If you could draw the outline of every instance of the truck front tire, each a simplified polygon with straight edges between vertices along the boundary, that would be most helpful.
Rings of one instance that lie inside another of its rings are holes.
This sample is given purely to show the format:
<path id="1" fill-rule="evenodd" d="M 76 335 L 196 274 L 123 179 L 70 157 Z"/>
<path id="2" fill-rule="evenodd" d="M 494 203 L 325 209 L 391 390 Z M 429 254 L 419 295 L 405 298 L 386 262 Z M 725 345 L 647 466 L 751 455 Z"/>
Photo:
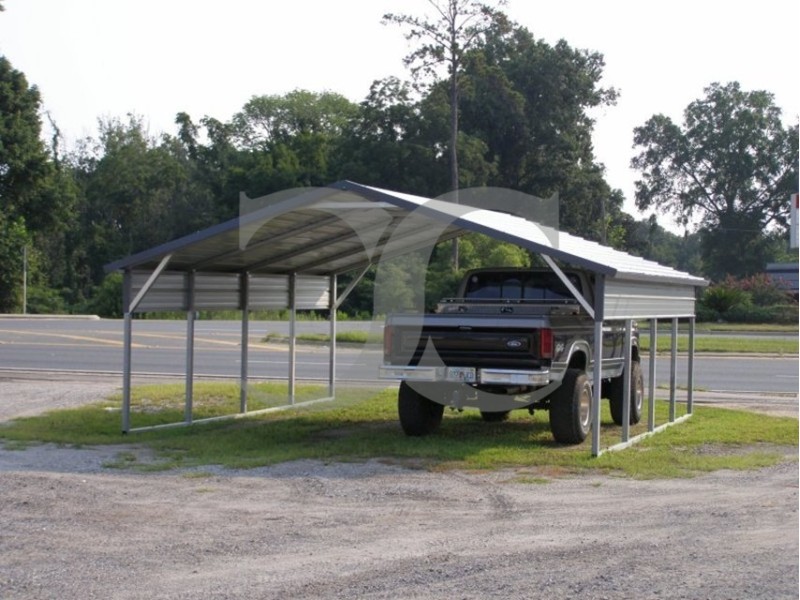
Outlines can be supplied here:
<path id="1" fill-rule="evenodd" d="M 560 385 L 551 396 L 549 411 L 550 428 L 554 438 L 558 443 L 575 444 L 583 442 L 591 429 L 591 421 L 592 389 L 591 384 L 585 372 L 580 369 L 568 369 L 565 374 Z"/>
<path id="2" fill-rule="evenodd" d="M 631 367 L 630 412 L 629 424 L 633 425 L 639 423 L 641 419 L 644 393 L 644 385 L 643 374 L 640 362 L 632 360 Z M 623 425 L 624 389 L 624 381 L 625 373 L 615 378 L 611 379 L 608 394 L 612 419 L 616 425 Z"/>
<path id="3" fill-rule="evenodd" d="M 400 385 L 398 395 L 398 410 L 401 427 L 407 436 L 424 436 L 430 434 L 438 428 L 442 421 L 444 406 L 427 398 L 415 390 L 404 381 Z"/>

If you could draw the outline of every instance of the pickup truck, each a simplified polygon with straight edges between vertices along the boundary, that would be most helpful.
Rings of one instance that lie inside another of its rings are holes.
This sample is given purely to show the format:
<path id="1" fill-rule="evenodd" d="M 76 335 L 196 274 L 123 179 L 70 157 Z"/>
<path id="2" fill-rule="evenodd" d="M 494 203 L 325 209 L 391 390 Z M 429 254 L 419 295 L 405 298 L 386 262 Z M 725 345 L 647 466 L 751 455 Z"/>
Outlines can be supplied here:
<path id="1" fill-rule="evenodd" d="M 398 408 L 401 427 L 408 436 L 428 435 L 439 427 L 446 405 L 459 411 L 467 407 L 479 409 L 485 421 L 502 421 L 514 409 L 549 410 L 550 428 L 557 443 L 582 443 L 591 427 L 594 322 L 556 272 L 546 268 L 494 268 L 469 271 L 460 284 L 456 297 L 441 300 L 432 314 L 392 314 L 387 317 L 384 332 L 384 359 L 378 376 L 382 379 L 399 381 Z M 605 322 L 603 328 L 602 395 L 609 399 L 613 421 L 622 424 L 624 396 L 624 322 Z M 636 423 L 641 419 L 644 385 L 639 353 L 638 330 L 632 336 L 632 360 L 630 394 L 630 424 Z M 593 303 L 594 275 L 578 269 L 561 272 L 589 303 Z"/>

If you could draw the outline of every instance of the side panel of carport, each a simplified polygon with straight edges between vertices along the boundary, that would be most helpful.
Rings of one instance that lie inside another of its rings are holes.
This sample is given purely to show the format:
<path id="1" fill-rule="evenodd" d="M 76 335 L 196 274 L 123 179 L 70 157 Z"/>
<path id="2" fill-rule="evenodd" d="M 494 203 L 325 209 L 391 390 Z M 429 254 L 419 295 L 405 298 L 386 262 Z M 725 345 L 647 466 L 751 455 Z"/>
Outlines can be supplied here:
<path id="1" fill-rule="evenodd" d="M 132 429 L 130 425 L 133 323 L 133 314 L 157 311 L 187 312 L 186 363 L 186 390 L 183 422 L 167 426 L 192 424 L 194 341 L 195 310 L 242 310 L 240 414 L 255 414 L 247 410 L 249 311 L 261 309 L 289 309 L 291 317 L 290 329 L 293 333 L 290 342 L 294 346 L 295 317 L 297 310 L 325 309 L 335 305 L 335 278 L 303 275 L 259 275 L 227 273 L 172 272 L 166 270 L 171 257 L 167 254 L 153 272 L 125 270 L 123 276 L 124 333 L 122 431 L 127 432 L 146 428 Z M 289 389 L 288 404 L 293 405 L 295 381 L 294 365 L 290 360 L 288 377 Z M 331 341 L 329 390 L 333 391 L 335 360 L 335 339 Z M 332 331 L 335 331 L 335 310 L 331 313 Z"/>
<path id="2" fill-rule="evenodd" d="M 622 449 L 669 426 L 690 418 L 693 412 L 695 302 L 695 286 L 681 281 L 667 282 L 658 284 L 625 277 L 604 277 L 602 300 L 602 315 L 605 320 L 624 320 L 626 328 L 626 349 L 624 365 L 624 387 L 623 398 L 630 398 L 630 376 L 632 359 L 630 343 L 634 320 L 650 319 L 650 361 L 648 395 L 648 432 L 630 439 L 630 401 L 623 402 L 623 421 L 621 442 L 604 450 L 611 451 Z M 657 329 L 658 319 L 671 319 L 670 387 L 669 402 L 669 422 L 656 429 L 654 412 L 655 400 L 655 385 L 657 354 Z M 689 322 L 689 333 L 687 388 L 687 412 L 682 418 L 676 418 L 676 378 L 678 318 L 686 318 Z M 599 430 L 595 429 L 593 433 L 592 455 L 600 456 Z M 597 390 L 595 390 L 594 418 L 599 419 L 599 406 Z M 602 322 L 596 320 L 596 333 L 598 324 Z"/>

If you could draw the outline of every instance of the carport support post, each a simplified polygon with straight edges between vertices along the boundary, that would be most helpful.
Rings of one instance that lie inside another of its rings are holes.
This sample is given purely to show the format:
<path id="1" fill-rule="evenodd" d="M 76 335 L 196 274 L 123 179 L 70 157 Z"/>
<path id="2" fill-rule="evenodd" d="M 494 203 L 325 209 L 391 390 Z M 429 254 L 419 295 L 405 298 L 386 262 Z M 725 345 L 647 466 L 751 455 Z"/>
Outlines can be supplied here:
<path id="1" fill-rule="evenodd" d="M 295 403 L 295 386 L 296 364 L 296 274 L 292 273 L 289 277 L 289 301 L 290 305 L 289 340 L 289 360 L 288 389 L 288 401 L 291 406 Z"/>
<path id="2" fill-rule="evenodd" d="M 335 274 L 330 277 L 329 289 L 330 323 L 330 344 L 329 367 L 329 391 L 328 396 L 335 397 L 336 348 L 337 322 L 338 301 L 337 296 L 337 277 Z"/>
<path id="3" fill-rule="evenodd" d="M 693 414 L 693 396 L 694 374 L 695 333 L 695 318 L 693 315 L 689 320 L 688 358 L 688 363 L 687 367 L 688 371 L 687 378 L 687 414 Z"/>
<path id="4" fill-rule="evenodd" d="M 242 314 L 240 373 L 240 413 L 247 413 L 248 381 L 248 361 L 249 339 L 249 274 L 245 272 L 240 274 L 239 278 L 240 286 L 240 302 Z"/>
<path id="5" fill-rule="evenodd" d="M 671 337 L 671 353 L 670 376 L 670 389 L 669 412 L 669 422 L 674 422 L 676 418 L 676 381 L 677 359 L 678 318 L 672 318 Z"/>
<path id="6" fill-rule="evenodd" d="M 133 276 L 131 269 L 124 270 L 123 281 L 124 337 L 123 360 L 123 386 L 122 429 L 123 433 L 128 433 L 130 429 L 131 372 L 132 330 L 132 315 L 144 297 L 149 291 L 172 258 L 172 254 L 166 254 L 161 260 L 157 267 L 144 284 L 135 297 L 131 299 L 132 294 Z"/>
<path id="7" fill-rule="evenodd" d="M 592 456 L 597 457 L 600 453 L 600 426 L 602 375 L 603 335 L 604 304 L 605 290 L 605 276 L 598 274 L 595 287 L 594 326 L 593 373 L 591 413 L 592 426 L 591 430 L 592 438 Z"/>
<path id="8" fill-rule="evenodd" d="M 122 433 L 128 433 L 130 429 L 131 380 L 131 366 L 132 362 L 131 358 L 132 334 L 132 314 L 126 311 L 124 317 L 123 375 L 123 391 L 122 414 Z M 126 272 L 126 279 L 130 278 Z"/>
<path id="9" fill-rule="evenodd" d="M 194 294 L 195 274 L 193 270 L 186 274 L 187 280 L 187 331 L 186 354 L 186 368 L 185 401 L 184 420 L 186 424 L 192 424 L 193 402 L 193 385 L 194 351 L 195 313 L 194 300 Z"/>
<path id="10" fill-rule="evenodd" d="M 655 317 L 650 320 L 650 337 L 649 368 L 648 393 L 649 398 L 648 413 L 648 431 L 652 432 L 655 428 L 655 402 L 656 368 L 657 344 L 657 327 L 658 321 Z"/>

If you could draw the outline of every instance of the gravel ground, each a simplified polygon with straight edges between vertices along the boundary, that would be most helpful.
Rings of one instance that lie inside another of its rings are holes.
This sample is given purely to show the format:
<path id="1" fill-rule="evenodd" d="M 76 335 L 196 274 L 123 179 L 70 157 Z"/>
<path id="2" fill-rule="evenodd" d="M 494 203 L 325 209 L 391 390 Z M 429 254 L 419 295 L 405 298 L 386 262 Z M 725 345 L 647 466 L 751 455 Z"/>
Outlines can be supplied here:
<path id="1" fill-rule="evenodd" d="M 120 598 L 297 598 L 393 598 L 772 599 L 798 598 L 798 467 L 794 461 L 748 473 L 723 471 L 687 480 L 636 481 L 599 475 L 563 477 L 521 470 L 480 473 L 418 471 L 380 463 L 336 464 L 302 461 L 243 471 L 219 469 L 145 474 L 104 468 L 120 452 L 142 452 L 136 448 L 67 449 L 44 445 L 0 453 L 0 598 Z M 118 381 L 50 382 L 0 379 L 0 421 L 48 408 L 92 401 L 118 388 Z"/>

